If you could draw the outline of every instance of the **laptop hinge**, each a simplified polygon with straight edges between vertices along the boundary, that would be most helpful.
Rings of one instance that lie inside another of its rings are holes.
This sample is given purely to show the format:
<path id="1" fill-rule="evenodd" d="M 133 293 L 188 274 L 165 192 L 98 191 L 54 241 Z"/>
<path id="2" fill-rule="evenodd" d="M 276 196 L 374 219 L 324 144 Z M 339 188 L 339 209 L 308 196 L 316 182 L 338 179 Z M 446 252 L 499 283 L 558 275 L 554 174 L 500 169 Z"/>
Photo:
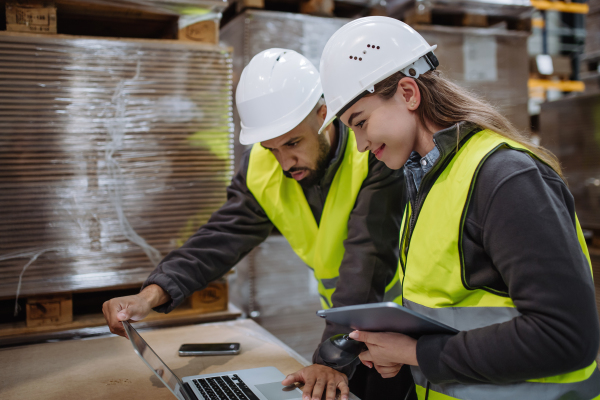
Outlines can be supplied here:
<path id="1" fill-rule="evenodd" d="M 185 400 L 199 400 L 188 383 L 184 382 L 182 386 L 181 392 Z"/>

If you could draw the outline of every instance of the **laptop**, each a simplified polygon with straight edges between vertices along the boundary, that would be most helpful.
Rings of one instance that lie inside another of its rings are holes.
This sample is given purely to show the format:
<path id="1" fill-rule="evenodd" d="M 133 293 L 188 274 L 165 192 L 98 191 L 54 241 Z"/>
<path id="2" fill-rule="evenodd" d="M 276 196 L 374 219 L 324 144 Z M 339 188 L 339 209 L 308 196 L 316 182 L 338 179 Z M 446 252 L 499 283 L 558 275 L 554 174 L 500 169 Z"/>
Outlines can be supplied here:
<path id="1" fill-rule="evenodd" d="M 299 387 L 293 385 L 285 387 L 280 383 L 286 376 L 274 367 L 257 368 L 221 373 L 199 375 L 185 377 L 181 379 L 163 362 L 129 322 L 124 321 L 123 325 L 135 351 L 142 360 L 155 374 L 164 385 L 180 400 L 302 400 L 302 392 Z"/>

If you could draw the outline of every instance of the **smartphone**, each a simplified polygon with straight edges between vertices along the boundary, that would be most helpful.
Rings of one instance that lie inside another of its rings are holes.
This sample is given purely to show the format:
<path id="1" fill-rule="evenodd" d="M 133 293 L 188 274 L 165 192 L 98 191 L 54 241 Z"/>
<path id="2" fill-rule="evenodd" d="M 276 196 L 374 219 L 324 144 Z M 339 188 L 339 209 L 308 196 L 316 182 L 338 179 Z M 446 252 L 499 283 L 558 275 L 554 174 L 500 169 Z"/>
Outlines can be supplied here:
<path id="1" fill-rule="evenodd" d="M 215 355 L 234 355 L 239 354 L 240 350 L 240 343 L 207 343 L 203 344 L 182 344 L 179 350 L 179 356 L 192 356 Z"/>

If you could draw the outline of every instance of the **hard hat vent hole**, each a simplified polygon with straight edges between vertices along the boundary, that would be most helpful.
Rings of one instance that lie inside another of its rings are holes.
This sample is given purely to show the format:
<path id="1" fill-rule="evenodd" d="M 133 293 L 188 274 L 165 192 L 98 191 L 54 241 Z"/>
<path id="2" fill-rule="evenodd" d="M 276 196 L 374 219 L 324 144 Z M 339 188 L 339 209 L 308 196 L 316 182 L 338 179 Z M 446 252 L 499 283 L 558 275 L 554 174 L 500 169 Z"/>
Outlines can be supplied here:
<path id="1" fill-rule="evenodd" d="M 359 61 L 362 61 L 362 58 L 359 58 Z"/>
<path id="2" fill-rule="evenodd" d="M 367 47 L 370 48 L 372 46 L 369 44 L 367 44 Z"/>
<path id="3" fill-rule="evenodd" d="M 363 54 L 366 54 L 368 52 L 364 51 L 363 50 Z"/>
<path id="4" fill-rule="evenodd" d="M 415 69 L 411 68 L 409 69 L 409 73 L 411 76 L 415 76 L 416 74 L 416 73 Z"/>
<path id="5" fill-rule="evenodd" d="M 378 49 L 380 49 L 380 46 L 375 47 Z"/>
<path id="6" fill-rule="evenodd" d="M 354 60 L 357 60 L 357 57 L 355 55 Z"/>
<path id="7" fill-rule="evenodd" d="M 353 59 L 353 56 L 350 55 L 350 59 Z"/>

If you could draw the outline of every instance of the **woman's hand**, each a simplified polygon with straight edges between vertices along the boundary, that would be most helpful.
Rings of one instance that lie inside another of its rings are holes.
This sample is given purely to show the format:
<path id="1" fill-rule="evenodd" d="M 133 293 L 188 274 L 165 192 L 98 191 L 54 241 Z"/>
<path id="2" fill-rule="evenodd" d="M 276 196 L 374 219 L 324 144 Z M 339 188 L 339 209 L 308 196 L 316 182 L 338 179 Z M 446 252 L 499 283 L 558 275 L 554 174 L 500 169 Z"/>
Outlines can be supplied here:
<path id="1" fill-rule="evenodd" d="M 352 339 L 366 343 L 369 350 L 360 355 L 361 362 L 371 369 L 373 365 L 383 378 L 388 378 L 396 376 L 402 366 L 405 364 L 418 366 L 416 351 L 417 340 L 405 335 L 397 333 L 378 333 L 358 331 L 354 331 L 349 335 Z"/>

